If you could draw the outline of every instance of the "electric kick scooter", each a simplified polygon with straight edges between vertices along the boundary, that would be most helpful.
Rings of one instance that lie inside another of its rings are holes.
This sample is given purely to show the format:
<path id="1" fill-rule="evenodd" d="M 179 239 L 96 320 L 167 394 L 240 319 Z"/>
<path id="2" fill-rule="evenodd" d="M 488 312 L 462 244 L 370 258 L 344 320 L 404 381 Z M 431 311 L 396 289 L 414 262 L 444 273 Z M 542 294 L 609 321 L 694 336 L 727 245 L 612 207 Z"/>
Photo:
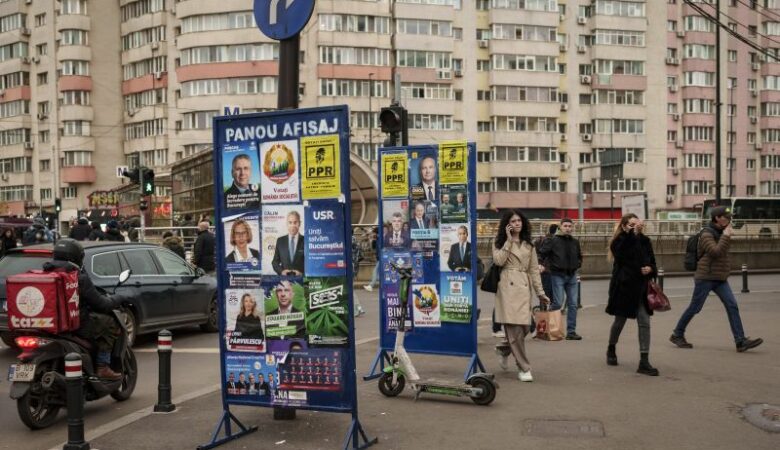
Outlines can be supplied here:
<path id="1" fill-rule="evenodd" d="M 396 335 L 396 340 L 393 354 L 391 359 L 392 365 L 385 367 L 383 375 L 379 378 L 378 387 L 382 394 L 389 397 L 394 397 L 403 392 L 407 378 L 414 393 L 416 401 L 423 392 L 459 397 L 466 396 L 471 398 L 473 402 L 479 405 L 488 405 L 495 399 L 497 386 L 493 374 L 483 373 L 475 373 L 468 377 L 465 383 L 446 383 L 430 380 L 421 380 L 404 346 L 405 330 L 410 283 L 412 276 L 412 268 L 399 266 L 391 262 L 391 266 L 396 270 L 400 277 L 399 294 L 402 310 L 401 319 Z"/>

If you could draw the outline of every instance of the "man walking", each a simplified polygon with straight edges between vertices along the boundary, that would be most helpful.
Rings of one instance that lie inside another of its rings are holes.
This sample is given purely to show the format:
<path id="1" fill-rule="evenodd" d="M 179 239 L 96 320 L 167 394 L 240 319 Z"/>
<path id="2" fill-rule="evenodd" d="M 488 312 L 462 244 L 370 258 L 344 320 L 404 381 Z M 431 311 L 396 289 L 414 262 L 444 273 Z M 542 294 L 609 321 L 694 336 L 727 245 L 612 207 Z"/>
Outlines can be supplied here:
<path id="1" fill-rule="evenodd" d="M 207 273 L 211 273 L 215 271 L 215 237 L 209 230 L 209 222 L 203 221 L 198 224 L 198 235 L 193 246 L 193 264 L 202 269 Z"/>
<path id="2" fill-rule="evenodd" d="M 736 299 L 727 280 L 731 268 L 729 255 L 730 239 L 733 233 L 730 208 L 723 206 L 719 206 L 711 209 L 711 221 L 700 233 L 698 242 L 696 271 L 694 275 L 694 289 L 691 302 L 680 318 L 676 327 L 670 338 L 671 342 L 681 348 L 693 348 L 692 344 L 685 339 L 685 333 L 687 326 L 694 316 L 701 311 L 708 295 L 712 291 L 718 296 L 725 307 L 728 319 L 738 352 L 742 352 L 758 346 L 764 341 L 760 338 L 753 339 L 745 337 L 741 319 Z"/>
<path id="3" fill-rule="evenodd" d="M 565 218 L 560 221 L 560 227 L 553 237 L 544 242 L 540 251 L 541 259 L 546 262 L 551 277 L 553 289 L 552 310 L 561 309 L 565 298 L 567 305 L 567 340 L 582 340 L 581 336 L 576 333 L 576 326 L 578 306 L 577 272 L 582 263 L 582 255 L 580 245 L 577 239 L 572 236 L 573 226 L 572 219 Z"/>

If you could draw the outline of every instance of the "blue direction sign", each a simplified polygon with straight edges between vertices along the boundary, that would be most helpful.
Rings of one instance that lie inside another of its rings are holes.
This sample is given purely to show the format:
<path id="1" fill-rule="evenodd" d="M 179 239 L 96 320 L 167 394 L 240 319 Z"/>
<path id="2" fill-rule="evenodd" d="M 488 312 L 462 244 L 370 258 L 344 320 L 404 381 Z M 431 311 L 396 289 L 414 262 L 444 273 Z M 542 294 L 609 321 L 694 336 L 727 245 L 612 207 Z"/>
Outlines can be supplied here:
<path id="1" fill-rule="evenodd" d="M 315 4 L 315 0 L 254 0 L 254 14 L 256 22 L 260 30 L 267 36 L 273 39 L 280 40 L 288 39 L 301 32 L 311 17 Z"/>

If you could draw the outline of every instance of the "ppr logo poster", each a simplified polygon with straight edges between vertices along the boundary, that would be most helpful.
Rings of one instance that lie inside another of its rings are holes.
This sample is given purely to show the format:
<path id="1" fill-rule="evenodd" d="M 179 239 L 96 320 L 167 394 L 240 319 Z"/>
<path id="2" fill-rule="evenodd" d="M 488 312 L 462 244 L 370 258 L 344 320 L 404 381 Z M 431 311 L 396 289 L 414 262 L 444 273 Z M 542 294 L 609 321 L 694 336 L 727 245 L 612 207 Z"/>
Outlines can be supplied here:
<path id="1" fill-rule="evenodd" d="M 408 156 L 406 152 L 390 152 L 381 154 L 382 174 L 382 198 L 408 197 L 409 191 L 408 168 Z"/>
<path id="2" fill-rule="evenodd" d="M 341 195 L 340 152 L 338 135 L 321 136 L 301 138 L 302 186 L 302 196 L 304 200 L 314 199 L 337 198 Z"/>

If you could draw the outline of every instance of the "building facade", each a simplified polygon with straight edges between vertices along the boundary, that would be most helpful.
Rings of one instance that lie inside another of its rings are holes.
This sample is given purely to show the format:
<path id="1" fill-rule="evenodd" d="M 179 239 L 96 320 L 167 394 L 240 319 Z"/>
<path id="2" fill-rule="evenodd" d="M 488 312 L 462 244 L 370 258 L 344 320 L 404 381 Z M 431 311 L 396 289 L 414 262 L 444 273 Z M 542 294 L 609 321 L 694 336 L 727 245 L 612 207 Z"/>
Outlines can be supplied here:
<path id="1" fill-rule="evenodd" d="M 348 103 L 351 111 L 352 151 L 375 169 L 376 149 L 385 138 L 378 128 L 378 111 L 398 95 L 409 112 L 411 144 L 463 138 L 478 142 L 478 209 L 523 208 L 533 217 L 577 216 L 578 172 L 582 174 L 586 217 L 606 217 L 613 205 L 618 212 L 621 195 L 647 193 L 650 212 L 692 210 L 714 192 L 715 124 L 715 26 L 682 0 L 652 1 L 584 0 L 319 0 L 301 38 L 300 106 L 307 107 Z M 240 107 L 242 112 L 272 110 L 276 105 L 279 45 L 256 30 L 251 0 L 0 0 L 0 199 L 11 214 L 26 214 L 52 207 L 55 197 L 63 200 L 62 220 L 87 207 L 88 193 L 120 186 L 115 167 L 145 165 L 164 176 L 175 162 L 211 148 L 211 119 L 228 107 Z M 780 64 L 723 32 L 721 50 L 722 88 L 723 196 L 780 195 L 774 171 L 780 164 L 773 146 L 780 144 Z M 780 45 L 780 1 L 721 0 L 722 22 L 774 53 Z M 620 148 L 626 161 L 621 179 L 601 179 L 597 167 L 602 150 Z M 696 3 L 714 12 L 714 0 Z M 159 195 L 170 196 L 169 187 L 159 187 Z"/>

